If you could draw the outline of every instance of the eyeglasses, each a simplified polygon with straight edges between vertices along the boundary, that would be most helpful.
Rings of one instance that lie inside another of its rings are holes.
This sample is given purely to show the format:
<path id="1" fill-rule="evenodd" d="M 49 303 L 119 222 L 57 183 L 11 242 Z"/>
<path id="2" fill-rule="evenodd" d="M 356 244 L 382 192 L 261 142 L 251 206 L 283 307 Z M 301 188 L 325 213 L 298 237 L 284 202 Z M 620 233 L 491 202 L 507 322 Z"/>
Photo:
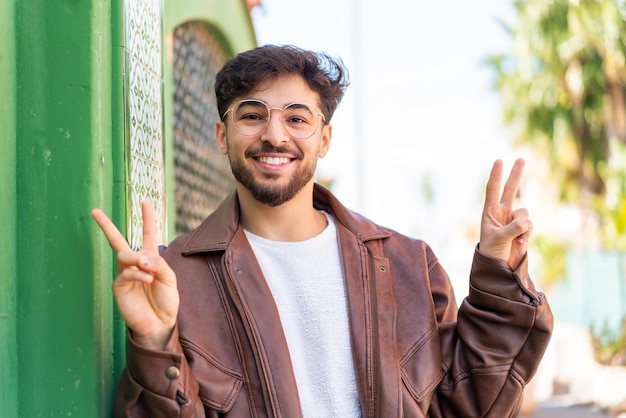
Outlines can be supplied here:
<path id="1" fill-rule="evenodd" d="M 272 109 L 282 111 L 281 123 L 288 134 L 297 139 L 305 139 L 311 137 L 316 131 L 320 123 L 320 119 L 325 122 L 325 117 L 318 108 L 312 105 L 303 103 L 291 103 L 282 108 L 270 108 L 265 102 L 258 100 L 249 99 L 240 101 L 227 110 L 222 116 L 224 120 L 229 112 L 235 129 L 241 134 L 247 136 L 253 136 L 262 133 L 267 127 L 269 123 Z"/>

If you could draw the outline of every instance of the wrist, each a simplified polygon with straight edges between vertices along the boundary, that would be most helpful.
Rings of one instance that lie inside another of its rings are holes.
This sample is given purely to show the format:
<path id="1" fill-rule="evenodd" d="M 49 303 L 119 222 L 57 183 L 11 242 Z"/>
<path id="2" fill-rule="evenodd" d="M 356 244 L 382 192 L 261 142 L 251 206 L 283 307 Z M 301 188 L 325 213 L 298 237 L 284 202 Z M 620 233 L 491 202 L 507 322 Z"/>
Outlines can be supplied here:
<path id="1" fill-rule="evenodd" d="M 160 351 L 165 350 L 171 337 L 173 330 L 173 326 L 172 328 L 148 335 L 140 335 L 136 333 L 131 329 L 129 329 L 129 334 L 136 345 L 142 348 L 151 350 Z"/>

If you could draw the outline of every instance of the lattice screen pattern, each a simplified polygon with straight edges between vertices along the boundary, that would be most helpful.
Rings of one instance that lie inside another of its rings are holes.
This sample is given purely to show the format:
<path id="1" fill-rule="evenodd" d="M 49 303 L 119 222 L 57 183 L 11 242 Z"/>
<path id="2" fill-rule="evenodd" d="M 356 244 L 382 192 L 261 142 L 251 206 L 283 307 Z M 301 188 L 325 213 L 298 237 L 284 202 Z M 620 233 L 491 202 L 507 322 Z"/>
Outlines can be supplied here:
<path id="1" fill-rule="evenodd" d="M 215 140 L 214 126 L 219 117 L 213 89 L 216 74 L 225 62 L 226 57 L 215 36 L 207 26 L 200 22 L 190 22 L 177 27 L 174 34 L 174 127 L 175 192 L 176 212 L 176 234 L 187 232 L 193 229 L 207 216 L 215 210 L 224 197 L 234 190 L 234 181 L 227 158 L 219 153 Z"/>

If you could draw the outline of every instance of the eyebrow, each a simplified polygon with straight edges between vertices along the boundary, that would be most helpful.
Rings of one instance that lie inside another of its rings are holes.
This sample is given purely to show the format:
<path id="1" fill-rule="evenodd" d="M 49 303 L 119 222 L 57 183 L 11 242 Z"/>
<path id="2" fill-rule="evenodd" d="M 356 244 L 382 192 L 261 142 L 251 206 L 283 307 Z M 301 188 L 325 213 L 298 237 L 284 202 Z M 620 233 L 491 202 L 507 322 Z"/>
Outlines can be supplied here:
<path id="1" fill-rule="evenodd" d="M 304 109 L 308 110 L 312 115 L 313 113 L 311 107 L 313 105 L 304 104 L 306 103 L 297 102 L 293 102 L 284 106 L 283 109 L 286 107 L 290 107 L 298 109 Z"/>
<path id="2" fill-rule="evenodd" d="M 264 102 L 261 101 L 256 99 L 245 99 L 240 102 L 240 106 L 253 106 L 264 105 Z"/>
<path id="3" fill-rule="evenodd" d="M 272 109 L 284 109 L 287 107 L 291 107 L 297 109 L 305 109 L 312 115 L 316 114 L 319 112 L 315 106 L 313 105 L 302 102 L 289 102 L 281 107 L 273 107 L 268 104 L 264 101 L 260 99 L 254 98 L 241 99 L 241 102 L 246 106 L 264 105 Z"/>

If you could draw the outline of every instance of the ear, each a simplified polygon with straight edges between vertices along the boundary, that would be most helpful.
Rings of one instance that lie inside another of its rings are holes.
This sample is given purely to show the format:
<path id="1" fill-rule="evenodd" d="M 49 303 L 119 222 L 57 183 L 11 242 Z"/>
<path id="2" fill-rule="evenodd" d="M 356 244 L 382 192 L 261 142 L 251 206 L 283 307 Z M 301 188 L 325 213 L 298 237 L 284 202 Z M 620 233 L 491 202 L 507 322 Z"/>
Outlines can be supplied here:
<path id="1" fill-rule="evenodd" d="M 324 158 L 327 154 L 329 150 L 330 144 L 332 137 L 332 125 L 328 124 L 323 126 L 320 141 L 320 145 L 319 154 L 318 154 L 320 158 Z"/>
<path id="2" fill-rule="evenodd" d="M 222 121 L 217 121 L 215 125 L 215 132 L 217 147 L 221 154 L 227 155 L 228 151 L 227 141 L 226 128 L 226 124 Z"/>

